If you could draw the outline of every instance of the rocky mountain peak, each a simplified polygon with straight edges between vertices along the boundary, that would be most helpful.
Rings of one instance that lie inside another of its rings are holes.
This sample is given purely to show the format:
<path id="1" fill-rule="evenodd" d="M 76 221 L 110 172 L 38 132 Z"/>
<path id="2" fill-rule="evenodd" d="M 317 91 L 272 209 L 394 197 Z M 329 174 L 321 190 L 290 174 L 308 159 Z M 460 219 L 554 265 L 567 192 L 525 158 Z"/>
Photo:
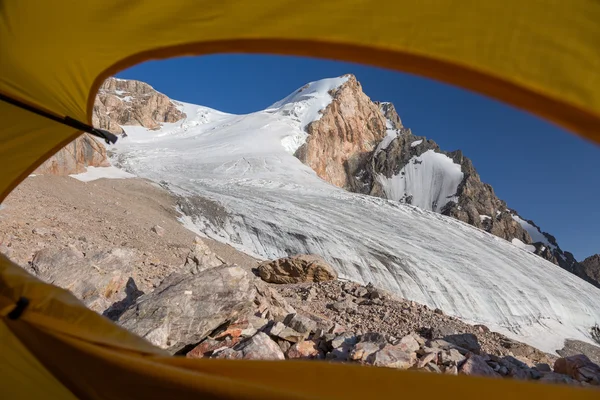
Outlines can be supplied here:
<path id="1" fill-rule="evenodd" d="M 159 129 L 162 123 L 179 121 L 187 116 L 179 109 L 179 105 L 163 94 L 157 91 L 146 83 L 134 80 L 126 80 L 111 77 L 106 80 L 100 88 L 96 97 L 93 110 L 93 125 L 98 128 L 105 129 L 117 134 L 123 134 L 122 125 L 142 126 L 151 129 Z"/>
<path id="2" fill-rule="evenodd" d="M 332 98 L 331 103 L 321 111 L 321 118 L 307 125 L 306 130 L 309 136 L 305 144 L 300 147 L 296 153 L 297 157 L 306 164 L 313 168 L 321 178 L 339 187 L 353 189 L 356 171 L 360 170 L 366 159 L 385 135 L 386 129 L 386 121 L 378 106 L 364 93 L 360 84 L 354 75 L 343 75 L 348 78 L 346 82 L 329 92 Z"/>
<path id="3" fill-rule="evenodd" d="M 373 102 L 363 91 L 355 76 L 348 74 L 346 82 L 330 92 L 333 101 L 322 111 L 322 117 L 307 126 L 308 140 L 295 154 L 299 159 L 314 169 L 321 178 L 339 187 L 358 192 L 414 205 L 455 218 L 500 237 L 556 264 L 595 285 L 600 286 L 600 280 L 578 263 L 571 253 L 562 251 L 553 235 L 544 232 L 532 221 L 521 217 L 517 211 L 508 208 L 506 203 L 497 197 L 492 186 L 483 182 L 470 159 L 460 150 L 449 152 L 442 150 L 436 142 L 423 136 L 417 136 L 409 129 L 404 126 L 393 104 L 388 102 Z"/>

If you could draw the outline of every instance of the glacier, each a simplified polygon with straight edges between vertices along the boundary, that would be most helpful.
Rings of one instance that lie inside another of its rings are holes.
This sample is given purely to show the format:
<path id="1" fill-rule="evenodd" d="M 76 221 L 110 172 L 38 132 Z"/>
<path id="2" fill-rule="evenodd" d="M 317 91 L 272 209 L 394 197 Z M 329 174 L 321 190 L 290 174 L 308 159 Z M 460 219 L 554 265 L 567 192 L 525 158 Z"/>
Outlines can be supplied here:
<path id="1" fill-rule="evenodd" d="M 549 352 L 562 348 L 564 339 L 569 338 L 591 342 L 589 328 L 600 320 L 600 290 L 553 264 L 513 244 L 459 221 L 424 209 L 390 200 L 347 192 L 320 179 L 313 170 L 293 156 L 293 149 L 305 136 L 304 126 L 320 116 L 318 111 L 327 105 L 328 91 L 344 81 L 339 79 L 310 84 L 265 110 L 245 115 L 234 115 L 187 103 L 179 103 L 188 116 L 182 121 L 166 124 L 159 130 L 153 131 L 140 127 L 124 126 L 127 136 L 111 147 L 114 164 L 138 176 L 162 183 L 181 198 L 182 210 L 187 211 L 182 220 L 186 226 L 199 234 L 219 240 L 262 259 L 274 258 L 299 253 L 320 254 L 335 267 L 341 277 L 365 284 L 370 282 L 405 298 L 438 308 L 467 322 L 485 324 L 491 329 Z M 454 183 L 425 182 L 423 177 L 423 184 L 444 197 L 451 194 Z M 453 168 L 441 160 L 434 160 L 432 167 Z"/>

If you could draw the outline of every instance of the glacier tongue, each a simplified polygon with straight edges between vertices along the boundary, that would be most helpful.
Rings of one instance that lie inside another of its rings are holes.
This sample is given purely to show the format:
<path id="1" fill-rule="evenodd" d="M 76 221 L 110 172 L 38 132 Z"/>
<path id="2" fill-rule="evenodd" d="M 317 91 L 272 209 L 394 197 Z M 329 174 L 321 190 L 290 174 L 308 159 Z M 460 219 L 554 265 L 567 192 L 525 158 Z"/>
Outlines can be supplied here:
<path id="1" fill-rule="evenodd" d="M 374 197 L 350 193 L 324 182 L 310 169 L 284 149 L 282 142 L 299 131 L 299 117 L 276 111 L 284 107 L 295 111 L 294 101 L 302 101 L 301 109 L 318 109 L 321 103 L 312 104 L 310 98 L 323 102 L 323 90 L 303 96 L 296 92 L 267 110 L 242 116 L 225 114 L 202 107 L 196 113 L 186 104 L 187 121 L 167 125 L 158 131 L 124 127 L 129 137 L 120 140 L 114 148 L 119 165 L 139 176 L 166 182 L 193 206 L 185 220 L 198 231 L 262 258 L 270 258 L 299 253 L 317 253 L 330 261 L 342 277 L 386 288 L 406 298 L 439 308 L 466 321 L 486 324 L 493 329 L 547 351 L 560 350 L 566 337 L 589 341 L 589 328 L 600 319 L 600 290 L 558 267 L 501 239 L 456 220 L 425 210 Z"/>

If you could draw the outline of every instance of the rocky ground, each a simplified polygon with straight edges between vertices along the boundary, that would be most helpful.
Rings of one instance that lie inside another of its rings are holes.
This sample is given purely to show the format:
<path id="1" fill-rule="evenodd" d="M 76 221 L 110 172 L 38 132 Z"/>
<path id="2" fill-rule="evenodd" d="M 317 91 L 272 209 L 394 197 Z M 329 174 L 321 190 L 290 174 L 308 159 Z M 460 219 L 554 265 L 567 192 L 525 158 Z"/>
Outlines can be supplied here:
<path id="1" fill-rule="evenodd" d="M 69 177 L 49 176 L 35 176 L 27 179 L 3 202 L 0 214 L 0 251 L 21 265 L 29 266 L 38 252 L 43 249 L 56 249 L 68 248 L 79 254 L 86 256 L 103 252 L 121 252 L 125 262 L 134 266 L 136 284 L 146 291 L 157 285 L 163 278 L 183 265 L 196 235 L 183 227 L 177 219 L 179 215 L 176 211 L 176 199 L 159 186 L 142 179 L 111 180 L 103 179 L 85 183 Z M 228 246 L 206 238 L 204 243 L 228 263 L 234 263 L 251 268 L 259 263 L 255 259 Z"/>
<path id="2" fill-rule="evenodd" d="M 494 332 L 481 325 L 472 326 L 442 312 L 398 297 L 374 287 L 339 280 L 334 270 L 317 256 L 302 256 L 262 263 L 228 246 L 211 240 L 198 238 L 177 221 L 176 200 L 159 186 L 140 179 L 102 180 L 85 183 L 67 177 L 38 176 L 27 179 L 3 204 L 0 213 L 0 250 L 39 278 L 69 289 L 89 307 L 174 354 L 196 357 L 262 359 L 291 359 L 298 358 L 356 363 L 402 369 L 415 369 L 438 373 L 479 375 L 588 386 L 600 385 L 600 348 L 572 340 L 558 353 L 563 357 L 547 354 Z"/>

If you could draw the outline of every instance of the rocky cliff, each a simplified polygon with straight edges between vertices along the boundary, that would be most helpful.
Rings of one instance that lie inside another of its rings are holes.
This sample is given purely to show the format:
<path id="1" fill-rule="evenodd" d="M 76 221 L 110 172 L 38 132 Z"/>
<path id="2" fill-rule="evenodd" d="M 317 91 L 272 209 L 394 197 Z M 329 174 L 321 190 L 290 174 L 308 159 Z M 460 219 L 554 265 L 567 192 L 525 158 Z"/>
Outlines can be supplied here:
<path id="1" fill-rule="evenodd" d="M 309 135 L 305 144 L 297 151 L 296 156 L 314 169 L 321 178 L 339 187 L 358 192 L 410 204 L 453 217 L 511 242 L 556 264 L 595 285 L 600 287 L 600 281 L 590 270 L 577 262 L 571 253 L 562 250 L 552 235 L 544 232 L 532 221 L 522 217 L 495 194 L 492 186 L 483 182 L 470 159 L 459 150 L 451 152 L 443 151 L 435 141 L 416 135 L 403 125 L 393 104 L 386 102 L 374 102 L 363 92 L 360 83 L 350 74 L 348 81 L 330 93 L 333 100 L 322 112 L 321 118 L 308 125 L 306 129 Z"/>
<path id="2" fill-rule="evenodd" d="M 316 171 L 321 178 L 339 187 L 352 190 L 356 187 L 355 176 L 386 132 L 386 122 L 377 105 L 370 100 L 363 91 L 360 84 L 353 75 L 348 75 L 348 80 L 338 88 L 330 92 L 332 99 L 331 103 L 323 110 L 321 118 L 308 125 L 306 129 L 309 135 L 305 144 L 300 147 L 296 153 L 297 157 Z"/>
<path id="3" fill-rule="evenodd" d="M 165 95 L 156 91 L 150 85 L 139 81 L 108 78 L 99 89 L 94 105 L 92 117 L 93 126 L 104 129 L 116 134 L 123 134 L 124 132 L 121 126 L 126 125 L 142 126 L 151 129 L 156 129 L 166 122 L 175 122 L 186 117 L 176 104 Z M 59 175 L 67 175 L 85 172 L 87 166 L 101 167 L 110 165 L 108 161 L 104 145 L 89 135 L 84 134 L 70 143 L 45 162 L 36 170 L 34 174 Z"/>
<path id="4" fill-rule="evenodd" d="M 158 92 L 146 83 L 138 81 L 109 78 L 100 87 L 94 103 L 92 121 L 94 126 L 118 134 L 123 134 L 122 125 L 142 126 L 151 129 L 156 129 L 166 122 L 175 122 L 187 116 L 180 110 L 177 104 L 163 94 Z"/>
<path id="5" fill-rule="evenodd" d="M 84 133 L 66 146 L 45 162 L 35 170 L 34 174 L 47 175 L 67 175 L 85 172 L 87 166 L 103 167 L 111 165 L 107 159 L 106 148 L 102 144 L 91 136 Z"/>

